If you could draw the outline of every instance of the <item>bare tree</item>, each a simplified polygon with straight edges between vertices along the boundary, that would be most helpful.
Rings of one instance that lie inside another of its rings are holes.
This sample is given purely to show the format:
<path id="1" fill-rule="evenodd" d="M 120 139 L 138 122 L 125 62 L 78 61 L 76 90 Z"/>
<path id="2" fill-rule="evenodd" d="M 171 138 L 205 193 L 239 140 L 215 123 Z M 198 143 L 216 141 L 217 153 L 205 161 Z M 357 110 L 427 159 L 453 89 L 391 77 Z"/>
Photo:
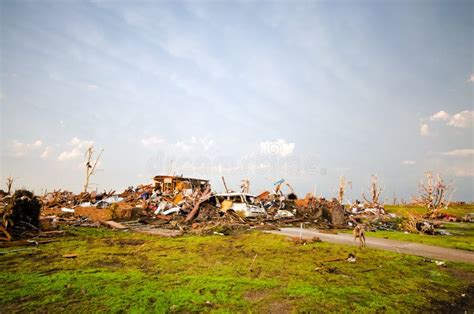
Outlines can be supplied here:
<path id="1" fill-rule="evenodd" d="M 93 158 L 94 152 L 95 154 L 94 147 L 90 146 L 87 150 L 85 154 L 86 158 L 86 174 L 84 188 L 84 192 L 87 192 L 89 185 L 90 177 L 96 173 L 100 169 L 95 169 L 103 152 L 103 148 L 95 160 Z"/>
<path id="2" fill-rule="evenodd" d="M 369 187 L 370 193 L 370 200 L 366 197 L 364 193 L 362 195 L 363 199 L 369 204 L 372 206 L 376 206 L 379 205 L 379 199 L 382 192 L 382 188 L 380 187 L 379 186 L 378 182 L 378 178 L 376 175 L 372 175 L 371 178 L 371 182 Z"/>
<path id="3" fill-rule="evenodd" d="M 11 193 L 11 191 L 14 179 L 12 178 L 14 177 L 9 176 L 9 178 L 8 176 L 6 180 L 7 190 L 7 194 L 10 195 Z"/>
<path id="4" fill-rule="evenodd" d="M 420 203 L 427 208 L 428 211 L 426 215 L 427 217 L 434 218 L 439 217 L 441 209 L 446 208 L 449 206 L 453 192 L 452 182 L 447 183 L 446 185 L 440 174 L 438 174 L 435 179 L 432 172 L 430 171 L 425 173 L 425 180 L 420 180 L 419 185 L 419 196 L 418 203 Z"/>
<path id="5" fill-rule="evenodd" d="M 242 193 L 250 193 L 250 181 L 247 179 L 245 179 L 241 181 L 241 189 Z"/>
<path id="6" fill-rule="evenodd" d="M 344 176 L 341 176 L 340 179 L 339 184 L 338 197 L 338 201 L 341 205 L 343 203 L 345 191 L 346 185 L 346 180 Z"/>

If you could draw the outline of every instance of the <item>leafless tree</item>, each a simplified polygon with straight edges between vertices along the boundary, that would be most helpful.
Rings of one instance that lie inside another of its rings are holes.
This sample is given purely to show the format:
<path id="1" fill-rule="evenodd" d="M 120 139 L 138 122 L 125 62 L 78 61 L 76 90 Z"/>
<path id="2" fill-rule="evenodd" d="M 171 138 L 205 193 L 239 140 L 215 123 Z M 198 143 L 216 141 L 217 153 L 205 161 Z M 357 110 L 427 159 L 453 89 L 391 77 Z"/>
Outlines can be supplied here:
<path id="1" fill-rule="evenodd" d="M 374 206 L 379 205 L 379 199 L 382 192 L 382 188 L 380 187 L 378 182 L 378 178 L 376 175 L 372 175 L 371 178 L 371 182 L 369 187 L 370 193 L 370 200 L 366 197 L 364 193 L 362 195 L 363 198 L 369 205 Z"/>
<path id="2" fill-rule="evenodd" d="M 346 180 L 344 176 L 341 176 L 340 179 L 339 183 L 338 196 L 338 201 L 341 205 L 343 203 L 346 186 Z"/>
<path id="3" fill-rule="evenodd" d="M 84 188 L 84 192 L 87 192 L 89 186 L 90 178 L 93 175 L 98 171 L 100 171 L 100 169 L 96 169 L 96 167 L 103 152 L 103 148 L 101 151 L 95 160 L 94 160 L 93 156 L 95 152 L 93 146 L 90 146 L 87 150 L 85 154 L 86 158 L 86 174 Z"/>
<path id="4" fill-rule="evenodd" d="M 7 194 L 11 195 L 11 191 L 14 179 L 12 178 L 14 177 L 9 176 L 9 178 L 8 176 L 6 180 L 7 190 Z"/>
<path id="5" fill-rule="evenodd" d="M 242 193 L 250 193 L 250 181 L 247 179 L 245 179 L 241 181 L 241 189 Z"/>
<path id="6" fill-rule="evenodd" d="M 419 185 L 419 196 L 418 203 L 419 203 L 426 207 L 428 211 L 426 215 L 427 217 L 434 218 L 439 217 L 441 209 L 448 207 L 453 193 L 453 189 L 452 182 L 446 184 L 439 173 L 436 178 L 431 171 L 425 173 L 425 179 L 420 180 Z"/>

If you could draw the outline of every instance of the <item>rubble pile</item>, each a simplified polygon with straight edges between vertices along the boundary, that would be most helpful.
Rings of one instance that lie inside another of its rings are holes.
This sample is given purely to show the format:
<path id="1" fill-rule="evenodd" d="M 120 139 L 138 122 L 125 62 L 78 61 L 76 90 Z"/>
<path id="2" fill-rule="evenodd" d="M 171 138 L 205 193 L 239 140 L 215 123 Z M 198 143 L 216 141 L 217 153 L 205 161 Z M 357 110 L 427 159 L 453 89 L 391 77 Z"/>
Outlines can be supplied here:
<path id="1" fill-rule="evenodd" d="M 26 218 L 19 220 L 37 227 L 40 221 L 42 230 L 53 230 L 62 225 L 97 227 L 104 225 L 117 229 L 132 229 L 157 234 L 169 234 L 176 235 L 184 233 L 201 234 L 226 234 L 249 229 L 275 229 L 279 227 L 305 225 L 323 229 L 352 227 L 360 223 L 367 224 L 371 229 L 386 230 L 400 229 L 432 234 L 434 229 L 423 223 L 408 220 L 403 224 L 395 219 L 395 215 L 386 213 L 382 204 L 357 201 L 349 206 L 342 205 L 340 200 L 334 198 L 330 200 L 307 193 L 304 198 L 298 198 L 291 186 L 282 179 L 276 182 L 272 191 L 264 191 L 257 195 L 249 193 L 249 181 L 244 179 L 241 192 L 235 192 L 228 189 L 224 181 L 225 193 L 213 193 L 208 180 L 170 176 L 156 176 L 151 184 L 140 185 L 136 187 L 131 186 L 120 193 L 111 190 L 100 193 L 96 191 L 75 194 L 68 191 L 52 191 L 36 198 L 30 195 L 26 198 L 30 200 L 35 199 L 42 206 L 40 219 L 34 223 Z M 8 220 L 3 213 L 3 223 L 0 230 L 4 239 L 9 239 L 8 230 Z M 11 202 L 12 196 L 6 194 L 0 198 L 4 204 Z M 288 187 L 288 191 L 284 194 L 282 187 Z"/>
<path id="2" fill-rule="evenodd" d="M 142 225 L 145 230 L 156 228 L 198 234 L 207 234 L 212 233 L 223 234 L 251 228 L 260 229 L 273 229 L 303 222 L 323 228 L 338 228 L 347 226 L 348 216 L 343 206 L 335 199 L 329 201 L 323 198 L 318 198 L 309 193 L 302 199 L 298 199 L 291 186 L 282 180 L 276 182 L 274 191 L 265 191 L 256 196 L 248 193 L 248 184 L 242 186 L 242 192 L 225 191 L 227 193 L 213 193 L 208 180 L 171 176 L 156 176 L 152 184 L 129 187 L 119 194 L 112 191 L 80 193 L 76 195 L 67 191 L 53 191 L 40 197 L 43 207 L 41 218 L 42 225 L 52 229 L 62 224 L 77 226 L 100 226 L 105 221 L 118 221 L 135 229 Z M 282 186 L 288 186 L 288 193 L 282 192 Z"/>

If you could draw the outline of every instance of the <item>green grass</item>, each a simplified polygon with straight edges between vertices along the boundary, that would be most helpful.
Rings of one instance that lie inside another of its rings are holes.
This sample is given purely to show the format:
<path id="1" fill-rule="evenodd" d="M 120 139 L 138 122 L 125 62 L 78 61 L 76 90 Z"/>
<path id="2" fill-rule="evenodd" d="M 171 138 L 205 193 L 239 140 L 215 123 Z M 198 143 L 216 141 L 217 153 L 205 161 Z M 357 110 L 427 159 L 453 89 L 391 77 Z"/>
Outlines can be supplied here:
<path id="1" fill-rule="evenodd" d="M 390 213 L 394 213 L 398 215 L 405 215 L 406 213 L 410 213 L 418 215 L 423 215 L 427 213 L 427 208 L 415 205 L 385 205 L 385 210 Z M 443 213 L 458 217 L 458 218 L 462 218 L 468 213 L 474 213 L 474 204 L 466 204 L 462 205 L 451 205 L 446 209 L 442 210 L 441 213 Z"/>
<path id="2" fill-rule="evenodd" d="M 467 285 L 473 284 L 474 265 L 448 263 L 448 267 L 441 268 L 432 263 L 423 262 L 421 258 L 372 249 L 359 250 L 353 247 L 324 243 L 297 245 L 280 236 L 253 232 L 232 236 L 187 236 L 176 238 L 165 238 L 125 232 L 115 232 L 104 229 L 71 228 L 68 235 L 57 242 L 0 255 L 0 306 L 3 312 L 123 312 L 262 312 L 316 311 L 321 312 L 409 312 L 433 309 L 434 302 L 450 302 L 466 290 Z M 345 258 L 351 252 L 357 255 L 357 263 L 327 261 L 337 258 Z M 77 253 L 76 259 L 65 259 L 62 254 Z M 1 251 L 19 250 L 13 248 Z"/>

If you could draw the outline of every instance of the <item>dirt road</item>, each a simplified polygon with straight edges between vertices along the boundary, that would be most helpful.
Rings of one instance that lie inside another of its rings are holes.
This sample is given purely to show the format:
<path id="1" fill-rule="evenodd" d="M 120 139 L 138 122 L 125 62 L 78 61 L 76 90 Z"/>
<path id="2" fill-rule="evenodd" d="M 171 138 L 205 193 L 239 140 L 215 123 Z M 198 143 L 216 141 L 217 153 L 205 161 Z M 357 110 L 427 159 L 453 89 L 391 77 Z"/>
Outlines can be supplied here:
<path id="1" fill-rule="evenodd" d="M 388 250 L 400 253 L 421 256 L 435 259 L 469 263 L 474 264 L 474 252 L 468 251 L 427 245 L 410 242 L 399 241 L 370 237 L 366 238 L 367 247 Z M 294 237 L 300 237 L 300 231 L 303 238 L 312 238 L 316 236 L 320 238 L 323 241 L 341 244 L 354 245 L 353 235 L 349 234 L 333 234 L 321 233 L 314 229 L 302 229 L 302 233 L 299 228 L 283 228 L 279 231 L 275 230 L 267 232 Z"/>

